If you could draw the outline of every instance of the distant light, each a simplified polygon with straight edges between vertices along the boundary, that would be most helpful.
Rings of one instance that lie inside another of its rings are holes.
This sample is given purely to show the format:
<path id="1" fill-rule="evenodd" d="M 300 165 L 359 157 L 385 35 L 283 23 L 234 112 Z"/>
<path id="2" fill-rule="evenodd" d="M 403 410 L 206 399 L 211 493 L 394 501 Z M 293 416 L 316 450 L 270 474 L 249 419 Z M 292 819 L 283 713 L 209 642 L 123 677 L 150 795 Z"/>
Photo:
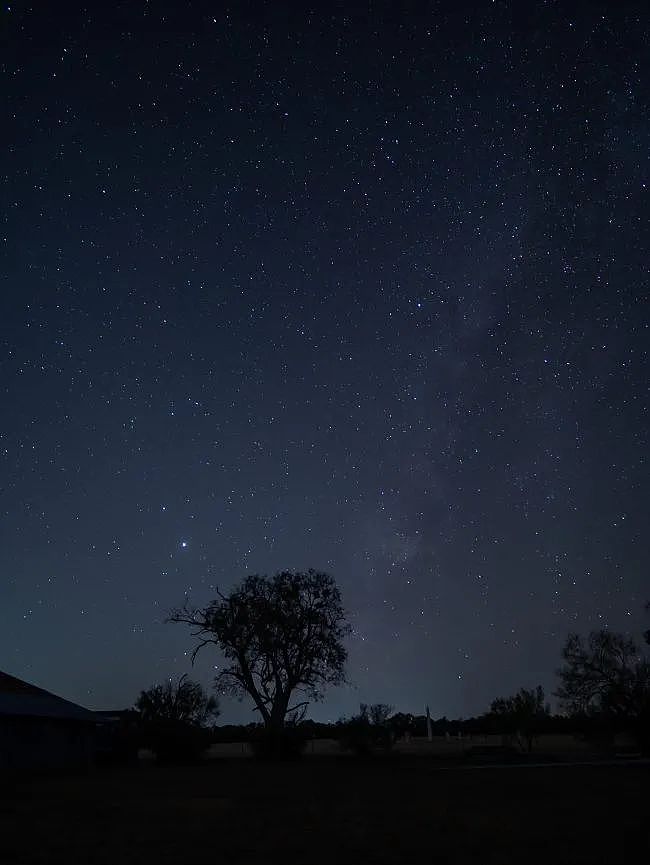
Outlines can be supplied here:
<path id="1" fill-rule="evenodd" d="M 181 545 L 182 548 L 187 548 L 188 546 L 188 542 L 183 540 L 180 545 Z"/>

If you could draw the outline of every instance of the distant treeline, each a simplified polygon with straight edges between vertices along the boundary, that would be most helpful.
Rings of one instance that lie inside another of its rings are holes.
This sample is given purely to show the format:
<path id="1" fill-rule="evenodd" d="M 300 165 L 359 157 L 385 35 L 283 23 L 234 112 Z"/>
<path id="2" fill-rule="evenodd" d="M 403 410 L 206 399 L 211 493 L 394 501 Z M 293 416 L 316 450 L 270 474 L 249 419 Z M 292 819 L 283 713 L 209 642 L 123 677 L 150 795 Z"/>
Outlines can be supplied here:
<path id="1" fill-rule="evenodd" d="M 508 725 L 503 718 L 490 714 L 462 719 L 449 719 L 445 717 L 431 720 L 432 735 L 438 737 L 450 735 L 450 737 L 467 736 L 507 735 L 511 732 Z M 606 732 L 604 724 L 596 719 L 576 716 L 546 715 L 537 719 L 535 726 L 535 735 L 560 734 L 582 736 L 596 735 L 600 732 Z M 228 743 L 252 741 L 256 738 L 262 725 L 257 722 L 244 725 L 225 724 L 212 726 L 211 736 L 213 743 Z M 428 736 L 426 716 L 403 713 L 397 713 L 390 718 L 387 723 L 394 731 L 398 739 L 406 736 L 423 737 Z M 309 720 L 302 721 L 298 727 L 306 739 L 341 739 L 347 731 L 347 721 L 343 720 L 333 723 L 326 723 Z"/>

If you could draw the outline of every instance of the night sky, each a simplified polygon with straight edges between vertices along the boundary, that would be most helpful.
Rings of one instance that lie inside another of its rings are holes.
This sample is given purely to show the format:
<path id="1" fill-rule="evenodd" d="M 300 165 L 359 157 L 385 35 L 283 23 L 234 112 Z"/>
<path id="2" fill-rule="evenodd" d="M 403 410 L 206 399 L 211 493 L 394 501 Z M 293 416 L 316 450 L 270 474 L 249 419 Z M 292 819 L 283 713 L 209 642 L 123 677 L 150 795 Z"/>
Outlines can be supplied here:
<path id="1" fill-rule="evenodd" d="M 190 630 L 163 620 L 187 595 L 201 605 L 248 574 L 314 566 L 337 578 L 354 630 L 349 642 L 349 686 L 331 691 L 310 717 L 332 720 L 367 701 L 452 717 L 482 712 L 494 697 L 540 683 L 551 692 L 565 634 L 604 626 L 637 634 L 648 625 L 647 388 L 650 121 L 647 74 L 650 14 L 646 3 L 552 2 L 321 3 L 100 1 L 84 3 L 11 3 L 2 5 L 2 114 L 0 314 L 0 668 L 92 708 L 130 707 L 143 687 L 190 670 Z M 223 721 L 254 720 L 249 703 L 223 700 Z M 207 685 L 219 657 L 205 653 L 192 674 Z"/>

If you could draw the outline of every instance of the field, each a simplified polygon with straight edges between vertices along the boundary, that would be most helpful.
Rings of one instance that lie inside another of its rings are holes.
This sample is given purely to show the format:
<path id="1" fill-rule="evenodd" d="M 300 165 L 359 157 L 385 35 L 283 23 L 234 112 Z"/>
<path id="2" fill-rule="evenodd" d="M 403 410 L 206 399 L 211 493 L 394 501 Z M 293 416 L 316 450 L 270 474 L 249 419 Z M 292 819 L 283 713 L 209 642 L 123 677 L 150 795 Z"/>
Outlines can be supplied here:
<path id="1" fill-rule="evenodd" d="M 396 755 L 368 761 L 338 757 L 313 757 L 294 764 L 266 764 L 244 759 L 219 759 L 188 768 L 146 766 L 98 771 L 85 776 L 23 778 L 0 793 L 0 861 L 5 865 L 64 863 L 71 865 L 172 865 L 294 863 L 302 865 L 396 863 L 587 863 L 591 865 L 650 861 L 646 797 L 650 772 L 647 765 L 617 765 L 484 768 L 443 767 L 433 758 Z"/>
<path id="2" fill-rule="evenodd" d="M 502 744 L 502 737 L 495 735 L 459 739 L 455 738 L 435 737 L 430 741 L 424 737 L 398 741 L 393 750 L 400 755 L 432 756 L 444 760 L 453 760 L 473 747 L 485 745 L 496 747 Z M 545 760 L 549 758 L 578 760 L 597 759 L 600 754 L 593 747 L 569 735 L 544 735 L 535 740 L 534 755 Z M 234 757 L 250 756 L 252 752 L 245 743 L 223 743 L 212 745 L 208 753 L 208 757 Z M 307 743 L 307 753 L 311 754 L 335 756 L 341 753 L 340 745 L 336 739 L 317 739 Z"/>

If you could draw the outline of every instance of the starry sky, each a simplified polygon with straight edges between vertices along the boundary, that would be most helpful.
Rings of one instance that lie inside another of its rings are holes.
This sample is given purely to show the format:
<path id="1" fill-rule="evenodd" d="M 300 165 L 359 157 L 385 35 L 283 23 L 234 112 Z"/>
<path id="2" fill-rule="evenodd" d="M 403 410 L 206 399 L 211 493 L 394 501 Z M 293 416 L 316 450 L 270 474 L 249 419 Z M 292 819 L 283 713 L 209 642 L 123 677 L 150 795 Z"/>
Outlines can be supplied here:
<path id="1" fill-rule="evenodd" d="M 141 688 L 190 670 L 190 631 L 163 620 L 187 596 L 201 605 L 248 574 L 314 566 L 336 577 L 354 630 L 349 641 L 349 686 L 331 691 L 310 717 L 332 720 L 367 701 L 452 717 L 480 713 L 495 696 L 540 683 L 551 692 L 565 634 L 604 626 L 637 634 L 646 626 L 649 552 L 647 537 L 648 154 L 650 149 L 647 70 L 650 16 L 645 3 L 559 2 L 203 2 L 198 0 L 12 4 L 2 6 L 2 113 L 0 322 L 0 668 L 95 709 L 131 706 Z M 249 703 L 224 700 L 222 721 L 253 720 Z M 219 656 L 204 654 L 192 674 L 207 685 Z"/>

